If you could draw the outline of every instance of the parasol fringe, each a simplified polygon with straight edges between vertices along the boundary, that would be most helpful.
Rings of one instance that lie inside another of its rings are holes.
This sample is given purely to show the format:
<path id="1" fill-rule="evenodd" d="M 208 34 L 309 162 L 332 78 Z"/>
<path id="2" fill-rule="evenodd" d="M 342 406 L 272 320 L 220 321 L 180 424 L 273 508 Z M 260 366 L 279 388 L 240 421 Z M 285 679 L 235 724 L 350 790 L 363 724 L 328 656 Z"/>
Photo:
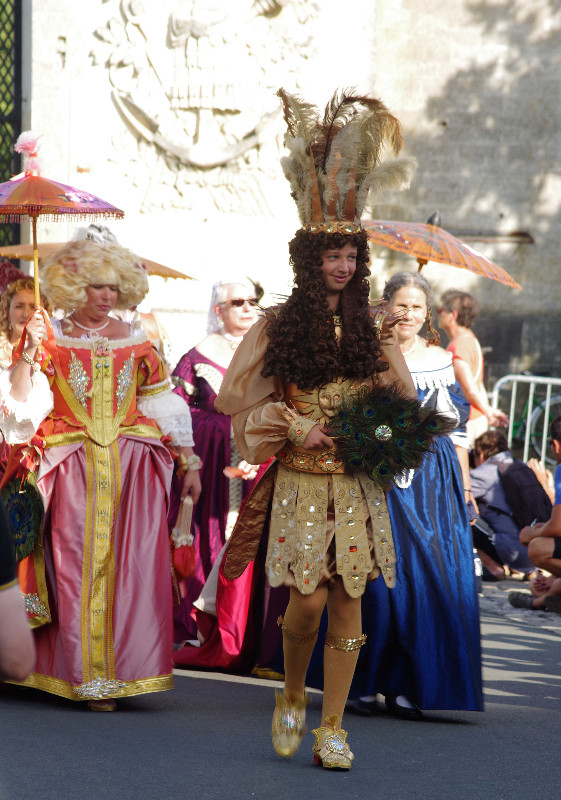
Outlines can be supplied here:
<path id="1" fill-rule="evenodd" d="M 20 223 L 40 216 L 42 221 L 60 221 L 60 216 L 63 215 L 71 214 L 73 218 L 86 221 L 101 217 L 106 218 L 122 219 L 125 213 L 117 209 L 113 210 L 89 212 L 84 210 L 62 209 L 52 209 L 45 213 L 41 207 L 33 206 L 14 206 L 8 211 L 2 211 L 0 206 L 0 216 L 6 221 L 12 223 Z"/>

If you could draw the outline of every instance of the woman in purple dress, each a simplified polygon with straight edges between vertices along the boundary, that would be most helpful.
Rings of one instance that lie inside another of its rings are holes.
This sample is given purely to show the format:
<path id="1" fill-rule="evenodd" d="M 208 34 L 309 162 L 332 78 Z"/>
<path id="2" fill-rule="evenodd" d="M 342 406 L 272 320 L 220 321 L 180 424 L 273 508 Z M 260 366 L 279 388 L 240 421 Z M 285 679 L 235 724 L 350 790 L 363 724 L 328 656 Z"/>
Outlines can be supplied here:
<path id="1" fill-rule="evenodd" d="M 173 373 L 174 391 L 185 399 L 190 407 L 196 451 L 203 463 L 200 475 L 203 491 L 194 509 L 192 527 L 196 560 L 196 574 L 179 584 L 181 598 L 174 610 L 174 637 L 176 644 L 197 637 L 197 628 L 191 612 L 207 578 L 234 526 L 242 500 L 247 496 L 252 488 L 257 468 L 246 463 L 241 457 L 232 435 L 230 418 L 217 412 L 214 407 L 214 401 L 234 353 L 244 335 L 257 319 L 257 304 L 264 291 L 245 277 L 231 282 L 220 282 L 213 287 L 206 338 L 185 354 L 178 363 Z M 179 495 L 173 492 L 169 521 L 175 521 L 178 509 Z M 200 610 L 213 612 L 198 603 Z"/>

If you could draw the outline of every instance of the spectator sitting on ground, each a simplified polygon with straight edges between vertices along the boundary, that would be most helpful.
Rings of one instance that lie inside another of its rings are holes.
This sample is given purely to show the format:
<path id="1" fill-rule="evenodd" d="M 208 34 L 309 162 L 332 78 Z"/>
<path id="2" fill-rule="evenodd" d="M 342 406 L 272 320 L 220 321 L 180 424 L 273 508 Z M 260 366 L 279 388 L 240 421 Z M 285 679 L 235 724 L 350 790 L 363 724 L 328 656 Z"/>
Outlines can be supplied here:
<path id="1" fill-rule="evenodd" d="M 551 578 L 537 579 L 530 584 L 534 597 L 521 592 L 512 592 L 509 596 L 509 601 L 513 606 L 561 613 L 561 416 L 557 416 L 551 423 L 549 444 L 553 451 L 557 464 L 554 480 L 555 486 L 555 499 L 550 518 L 547 522 L 534 524 L 524 527 L 520 532 L 520 541 L 528 547 L 528 555 L 536 566 L 544 569 L 551 573 Z"/>
<path id="2" fill-rule="evenodd" d="M 530 575 L 536 571 L 536 567 L 529 556 L 527 549 L 520 541 L 519 535 L 522 522 L 516 520 L 506 495 L 500 473 L 504 470 L 503 465 L 514 465 L 514 459 L 508 448 L 506 436 L 502 431 L 489 430 L 479 436 L 474 443 L 474 454 L 475 468 L 470 471 L 472 493 L 477 502 L 480 516 L 491 528 L 492 538 L 487 543 L 485 534 L 480 531 L 477 522 L 473 530 L 474 542 L 483 564 L 493 576 L 500 579 L 505 576 L 504 564 L 511 570 Z M 526 480 L 534 481 L 536 491 L 544 491 L 532 472 L 527 468 Z M 549 506 L 541 518 L 546 519 L 549 512 Z M 532 510 L 528 519 L 533 519 L 536 513 Z"/>

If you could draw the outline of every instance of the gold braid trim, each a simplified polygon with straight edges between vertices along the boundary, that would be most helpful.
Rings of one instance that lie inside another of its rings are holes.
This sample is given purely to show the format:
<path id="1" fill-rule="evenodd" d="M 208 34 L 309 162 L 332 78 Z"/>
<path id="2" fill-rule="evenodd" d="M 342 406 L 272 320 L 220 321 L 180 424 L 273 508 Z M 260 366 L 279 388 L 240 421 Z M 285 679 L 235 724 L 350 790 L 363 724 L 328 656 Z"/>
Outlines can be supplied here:
<path id="1" fill-rule="evenodd" d="M 37 673 L 32 673 L 27 679 L 21 682 L 11 681 L 6 682 L 38 689 L 42 691 L 76 701 L 81 701 L 88 699 L 77 694 L 73 685 L 66 681 Z M 120 681 L 121 687 L 117 690 L 111 693 L 112 697 L 117 698 L 173 689 L 173 678 L 171 674 L 128 681 Z"/>
<path id="2" fill-rule="evenodd" d="M 285 625 L 283 616 L 279 616 L 277 620 L 277 625 L 282 628 L 283 633 L 290 642 L 301 644 L 309 643 L 315 640 L 319 632 L 319 628 L 312 632 L 307 634 L 302 634 L 292 631 Z"/>
<path id="3" fill-rule="evenodd" d="M 352 652 L 360 649 L 365 643 L 367 638 L 365 634 L 363 634 L 357 638 L 346 639 L 346 638 L 337 637 L 328 630 L 326 633 L 325 644 L 332 649 L 333 649 L 345 652 Z"/>

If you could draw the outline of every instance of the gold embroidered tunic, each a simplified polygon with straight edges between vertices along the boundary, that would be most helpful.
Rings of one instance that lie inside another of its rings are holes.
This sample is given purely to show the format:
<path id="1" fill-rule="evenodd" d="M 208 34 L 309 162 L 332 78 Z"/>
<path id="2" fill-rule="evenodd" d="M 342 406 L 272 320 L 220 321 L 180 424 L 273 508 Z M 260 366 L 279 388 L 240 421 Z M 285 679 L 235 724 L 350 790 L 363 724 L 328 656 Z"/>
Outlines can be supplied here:
<path id="1" fill-rule="evenodd" d="M 346 473 L 335 451 L 306 451 L 301 445 L 313 425 L 326 423 L 336 412 L 343 394 L 355 391 L 364 381 L 337 380 L 305 393 L 293 385 L 286 385 L 276 377 L 264 378 L 261 374 L 268 341 L 267 332 L 268 320 L 264 317 L 249 330 L 237 351 L 224 379 L 215 407 L 232 417 L 233 430 L 242 457 L 250 463 L 263 463 L 273 455 L 277 458 L 248 500 L 231 537 L 226 554 L 225 573 L 228 578 L 236 578 L 255 557 L 267 506 L 272 501 L 266 569 L 270 585 L 293 584 L 304 594 L 311 594 L 319 584 L 336 574 L 340 576 L 349 595 L 361 596 L 368 581 L 381 575 L 389 587 L 394 583 L 395 552 L 384 494 L 365 473 Z M 394 336 L 384 347 L 384 355 L 390 363 L 390 370 L 372 379 L 385 381 L 400 379 L 413 397 L 416 391 Z"/>

